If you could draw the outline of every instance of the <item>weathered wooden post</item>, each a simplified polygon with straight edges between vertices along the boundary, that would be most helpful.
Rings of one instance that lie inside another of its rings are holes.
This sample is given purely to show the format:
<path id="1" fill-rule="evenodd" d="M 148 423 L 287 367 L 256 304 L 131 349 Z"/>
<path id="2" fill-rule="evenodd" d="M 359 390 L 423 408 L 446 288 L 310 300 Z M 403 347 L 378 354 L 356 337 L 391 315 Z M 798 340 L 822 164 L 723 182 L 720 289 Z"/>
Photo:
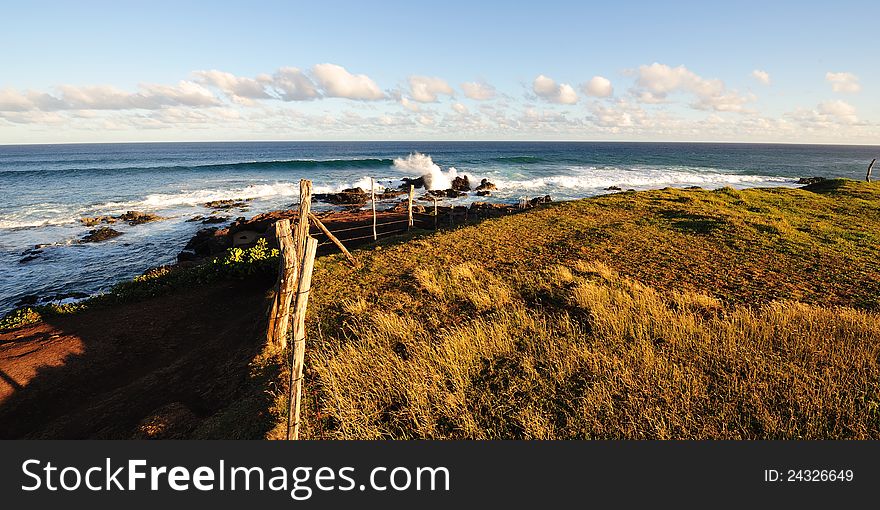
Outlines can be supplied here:
<path id="1" fill-rule="evenodd" d="M 412 228 L 414 224 L 413 219 L 413 209 L 414 189 L 414 185 L 410 184 L 409 186 L 408 201 L 408 230 Z"/>
<path id="2" fill-rule="evenodd" d="M 869 165 L 867 170 L 866 177 L 866 181 L 870 183 L 870 178 L 872 170 L 873 167 L 876 161 L 876 158 L 874 158 Z"/>
<path id="3" fill-rule="evenodd" d="M 302 179 L 300 182 L 300 201 L 299 212 L 294 238 L 296 244 L 297 258 L 298 264 L 302 260 L 302 256 L 304 252 L 306 239 L 309 237 L 309 222 L 311 199 L 311 186 L 312 184 L 310 180 Z"/>
<path id="4" fill-rule="evenodd" d="M 438 209 L 437 198 L 435 197 L 431 197 L 433 198 L 434 220 L 434 230 L 437 230 L 438 226 Z"/>
<path id="5" fill-rule="evenodd" d="M 289 323 L 289 313 L 294 289 L 298 275 L 298 264 L 295 244 L 291 236 L 290 222 L 287 218 L 275 222 L 275 233 L 280 250 L 279 272 L 275 295 L 270 310 L 267 331 L 267 343 L 281 349 L 286 348 Z"/>
<path id="6" fill-rule="evenodd" d="M 371 178 L 371 204 L 372 208 L 373 228 L 373 236 L 375 242 L 377 239 L 377 222 L 375 202 L 375 187 L 373 178 Z"/>
<path id="7" fill-rule="evenodd" d="M 305 330 L 305 319 L 315 257 L 318 241 L 309 236 L 305 241 L 300 277 L 298 282 L 296 303 L 294 309 L 293 332 L 293 359 L 291 373 L 290 403 L 288 414 L 287 439 L 295 440 L 299 438 L 300 414 L 303 380 L 305 344 L 306 339 Z"/>

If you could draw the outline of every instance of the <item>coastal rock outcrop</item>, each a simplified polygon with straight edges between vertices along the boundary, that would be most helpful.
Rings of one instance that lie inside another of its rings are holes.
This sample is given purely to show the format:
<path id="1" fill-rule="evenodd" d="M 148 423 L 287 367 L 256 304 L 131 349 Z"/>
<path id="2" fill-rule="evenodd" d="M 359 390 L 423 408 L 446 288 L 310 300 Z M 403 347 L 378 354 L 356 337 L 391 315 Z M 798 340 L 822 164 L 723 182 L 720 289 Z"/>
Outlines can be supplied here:
<path id="1" fill-rule="evenodd" d="M 816 184 L 824 181 L 825 177 L 815 176 L 813 177 L 803 177 L 799 179 L 795 184 L 806 185 Z"/>
<path id="2" fill-rule="evenodd" d="M 122 233 L 109 227 L 104 226 L 97 229 L 90 230 L 84 237 L 79 240 L 80 243 L 95 243 L 105 241 L 122 235 Z"/>
<path id="3" fill-rule="evenodd" d="M 336 193 L 320 193 L 312 195 L 314 199 L 336 205 L 365 205 L 371 196 L 368 193 L 360 187 L 341 190 L 343 191 Z"/>
<path id="4" fill-rule="evenodd" d="M 132 226 L 160 220 L 164 218 L 152 213 L 144 213 L 137 211 L 128 211 L 116 218 L 127 223 Z"/>
<path id="5" fill-rule="evenodd" d="M 247 202 L 253 201 L 253 198 L 248 198 L 244 199 L 229 199 L 217 200 L 204 203 L 204 207 L 217 210 L 242 209 L 247 209 L 251 205 Z"/>
<path id="6" fill-rule="evenodd" d="M 406 177 L 402 178 L 403 183 L 398 187 L 403 190 L 408 190 L 408 188 L 411 184 L 415 189 L 425 188 L 425 181 L 424 176 L 422 176 L 414 179 Z"/>
<path id="7" fill-rule="evenodd" d="M 84 217 L 80 218 L 80 222 L 85 226 L 96 226 L 100 224 L 113 224 L 119 221 L 125 222 L 132 226 L 165 219 L 162 217 L 152 213 L 146 213 L 138 211 L 128 211 L 120 216 L 102 215 L 91 217 Z"/>
<path id="8" fill-rule="evenodd" d="M 225 251 L 231 244 L 227 236 L 228 230 L 224 229 L 210 228 L 206 228 L 198 231 L 194 237 L 188 242 L 183 251 L 178 256 L 178 260 L 193 260 L 200 257 L 204 257 Z"/>
<path id="9" fill-rule="evenodd" d="M 468 178 L 465 174 L 465 176 L 457 176 L 452 180 L 451 187 L 452 190 L 461 192 L 462 191 L 470 191 L 471 189 L 470 183 Z"/>
<path id="10" fill-rule="evenodd" d="M 480 183 L 475 189 L 477 191 L 492 191 L 497 190 L 497 186 L 493 183 L 489 181 L 485 178 L 483 178 Z"/>
<path id="11" fill-rule="evenodd" d="M 552 199 L 550 195 L 546 195 L 542 197 L 537 197 L 530 200 L 529 203 L 533 207 L 538 205 L 552 202 Z"/>

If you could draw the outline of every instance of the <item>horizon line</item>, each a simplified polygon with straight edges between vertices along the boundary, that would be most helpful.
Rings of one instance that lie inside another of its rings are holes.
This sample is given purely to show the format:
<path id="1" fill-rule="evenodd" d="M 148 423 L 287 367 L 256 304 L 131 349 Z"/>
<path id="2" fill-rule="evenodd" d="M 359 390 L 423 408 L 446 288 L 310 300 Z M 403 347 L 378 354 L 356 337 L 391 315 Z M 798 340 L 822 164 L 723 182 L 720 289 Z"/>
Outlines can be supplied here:
<path id="1" fill-rule="evenodd" d="M 473 140 L 327 140 L 301 140 L 263 139 L 261 140 L 186 140 L 166 141 L 158 140 L 82 142 L 46 142 L 0 143 L 0 147 L 25 146 L 74 145 L 112 145 L 135 144 L 183 144 L 187 143 L 196 144 L 221 143 L 466 143 L 470 144 L 479 143 L 622 143 L 667 144 L 710 144 L 733 145 L 792 145 L 817 146 L 880 147 L 880 143 L 874 144 L 864 144 L 837 142 L 799 142 L 777 141 L 756 142 L 752 141 L 718 141 L 704 140 L 692 141 L 670 140 L 545 140 L 536 139 L 524 140 L 509 139 Z"/>

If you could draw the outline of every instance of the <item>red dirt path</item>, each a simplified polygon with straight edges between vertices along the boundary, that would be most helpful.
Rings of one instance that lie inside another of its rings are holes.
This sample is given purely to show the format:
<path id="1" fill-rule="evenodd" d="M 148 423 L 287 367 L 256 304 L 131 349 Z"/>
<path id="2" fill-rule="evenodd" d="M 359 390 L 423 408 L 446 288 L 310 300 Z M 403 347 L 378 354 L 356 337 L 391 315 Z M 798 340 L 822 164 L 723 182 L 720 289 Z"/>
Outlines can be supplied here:
<path id="1" fill-rule="evenodd" d="M 265 323 L 261 320 L 267 307 L 266 294 L 272 282 L 251 279 L 201 286 L 138 302 L 91 310 L 74 315 L 50 318 L 47 322 L 0 333 L 0 438 L 130 438 L 137 435 L 138 425 L 161 408 L 169 406 L 177 417 L 186 416 L 172 437 L 185 437 L 202 421 L 228 405 L 241 390 L 247 378 L 249 363 L 262 348 Z"/>

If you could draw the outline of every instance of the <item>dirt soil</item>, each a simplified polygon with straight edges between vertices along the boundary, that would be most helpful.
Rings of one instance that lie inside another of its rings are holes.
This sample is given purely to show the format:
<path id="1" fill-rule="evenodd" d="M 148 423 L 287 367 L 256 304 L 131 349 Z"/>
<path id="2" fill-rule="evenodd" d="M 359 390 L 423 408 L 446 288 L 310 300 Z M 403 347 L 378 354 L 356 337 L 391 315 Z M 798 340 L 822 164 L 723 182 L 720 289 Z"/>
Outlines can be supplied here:
<path id="1" fill-rule="evenodd" d="M 0 333 L 0 439 L 25 438 L 79 438 L 188 437 L 203 421 L 229 405 L 242 390 L 247 379 L 249 363 L 263 347 L 267 298 L 272 282 L 253 278 L 241 281 L 229 281 L 184 290 L 143 301 L 50 318 L 47 322 Z"/>

